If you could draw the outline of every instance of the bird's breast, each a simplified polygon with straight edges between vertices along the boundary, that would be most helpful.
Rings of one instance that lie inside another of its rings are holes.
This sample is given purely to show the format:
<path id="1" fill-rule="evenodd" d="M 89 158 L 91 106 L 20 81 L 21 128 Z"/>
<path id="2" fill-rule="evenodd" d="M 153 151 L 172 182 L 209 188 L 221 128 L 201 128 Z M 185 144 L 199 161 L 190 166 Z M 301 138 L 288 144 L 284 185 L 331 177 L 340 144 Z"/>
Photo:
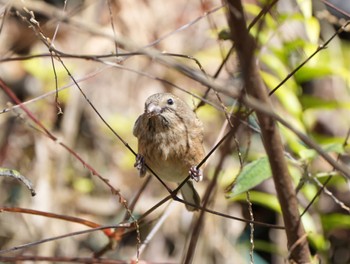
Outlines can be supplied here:
<path id="1" fill-rule="evenodd" d="M 202 143 L 202 130 L 201 123 L 195 122 L 196 118 L 193 122 L 185 122 L 185 120 L 178 118 L 173 118 L 167 119 L 164 117 L 158 116 L 150 118 L 143 116 L 138 120 L 135 133 L 138 139 L 138 153 L 142 155 L 145 159 L 146 164 L 164 180 L 178 182 L 180 182 L 187 177 L 190 167 L 199 163 L 204 155 Z"/>

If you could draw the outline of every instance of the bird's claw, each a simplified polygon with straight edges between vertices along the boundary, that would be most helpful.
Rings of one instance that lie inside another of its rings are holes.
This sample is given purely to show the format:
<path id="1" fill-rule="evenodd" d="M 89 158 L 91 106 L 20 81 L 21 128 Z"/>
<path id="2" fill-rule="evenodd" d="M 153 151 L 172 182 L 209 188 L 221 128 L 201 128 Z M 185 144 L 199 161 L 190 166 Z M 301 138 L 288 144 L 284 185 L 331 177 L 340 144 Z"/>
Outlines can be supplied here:
<path id="1" fill-rule="evenodd" d="M 197 168 L 196 166 L 192 166 L 189 171 L 189 172 L 191 179 L 192 179 L 197 182 L 202 181 L 203 178 L 203 174 L 202 170 L 198 169 Z"/>
<path id="2" fill-rule="evenodd" d="M 136 162 L 134 164 L 134 168 L 135 166 L 138 171 L 139 169 L 139 173 L 142 178 L 146 173 L 145 159 L 144 158 L 141 154 L 137 154 L 136 158 Z"/>

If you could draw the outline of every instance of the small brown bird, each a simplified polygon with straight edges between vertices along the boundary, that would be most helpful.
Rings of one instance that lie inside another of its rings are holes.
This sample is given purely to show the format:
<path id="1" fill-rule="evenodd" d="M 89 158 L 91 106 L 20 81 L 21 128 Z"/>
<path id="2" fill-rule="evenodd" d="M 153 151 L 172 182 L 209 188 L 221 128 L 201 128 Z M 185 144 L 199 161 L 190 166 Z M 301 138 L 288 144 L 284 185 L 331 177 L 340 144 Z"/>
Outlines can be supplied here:
<path id="1" fill-rule="evenodd" d="M 195 181 L 201 180 L 202 176 L 201 170 L 196 170 L 196 165 L 204 158 L 203 137 L 203 125 L 194 112 L 186 103 L 179 98 L 169 93 L 158 93 L 149 97 L 145 103 L 145 110 L 143 114 L 139 116 L 135 123 L 133 130 L 134 136 L 138 138 L 138 153 L 135 165 L 140 172 L 140 176 L 146 175 L 146 163 L 162 180 L 180 183 L 190 174 Z M 200 205 L 200 198 L 193 185 L 192 180 L 188 180 L 180 190 L 185 201 L 195 205 Z M 186 207 L 190 212 L 197 209 L 192 206 L 186 205 Z"/>

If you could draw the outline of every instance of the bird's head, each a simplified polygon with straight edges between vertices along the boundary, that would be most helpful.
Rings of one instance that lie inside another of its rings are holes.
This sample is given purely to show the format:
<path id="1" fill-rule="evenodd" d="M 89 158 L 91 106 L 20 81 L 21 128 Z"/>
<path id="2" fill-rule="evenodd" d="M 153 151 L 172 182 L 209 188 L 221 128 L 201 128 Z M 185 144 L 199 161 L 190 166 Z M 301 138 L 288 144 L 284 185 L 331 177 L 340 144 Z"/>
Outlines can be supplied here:
<path id="1" fill-rule="evenodd" d="M 151 96 L 146 100 L 145 107 L 145 113 L 149 119 L 150 118 L 155 117 L 161 115 L 165 117 L 169 115 L 173 115 L 180 106 L 180 109 L 183 102 L 177 97 L 169 93 L 159 93 Z"/>

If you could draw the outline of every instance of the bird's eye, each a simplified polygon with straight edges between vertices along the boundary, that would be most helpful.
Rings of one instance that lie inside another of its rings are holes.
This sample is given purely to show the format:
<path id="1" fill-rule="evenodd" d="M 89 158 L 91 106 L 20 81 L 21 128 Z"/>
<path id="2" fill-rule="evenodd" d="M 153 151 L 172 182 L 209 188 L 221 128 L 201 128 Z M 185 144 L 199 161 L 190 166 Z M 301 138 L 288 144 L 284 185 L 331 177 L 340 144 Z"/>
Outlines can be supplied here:
<path id="1" fill-rule="evenodd" d="M 167 101 L 168 106 L 169 105 L 173 105 L 174 103 L 173 99 L 171 98 L 170 97 Z"/>

